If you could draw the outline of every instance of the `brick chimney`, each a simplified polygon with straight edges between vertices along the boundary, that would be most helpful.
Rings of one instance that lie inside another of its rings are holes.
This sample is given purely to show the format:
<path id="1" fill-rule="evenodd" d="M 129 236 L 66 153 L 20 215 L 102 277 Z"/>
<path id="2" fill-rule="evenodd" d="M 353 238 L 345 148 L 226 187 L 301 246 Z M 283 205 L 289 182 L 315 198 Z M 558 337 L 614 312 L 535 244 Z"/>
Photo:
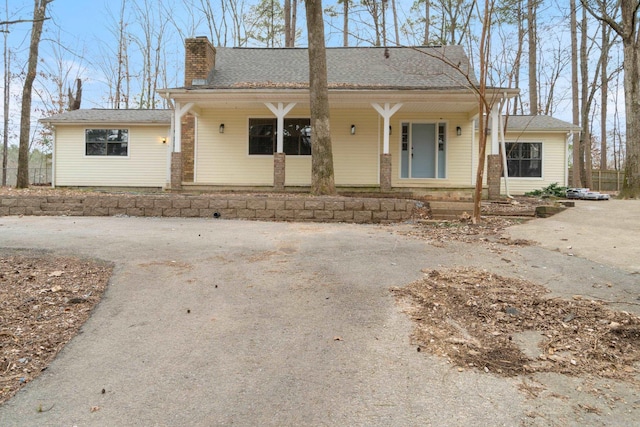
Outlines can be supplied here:
<path id="1" fill-rule="evenodd" d="M 185 87 L 197 86 L 206 84 L 209 73 L 214 68 L 216 51 L 206 36 L 201 36 L 194 38 L 185 39 Z"/>

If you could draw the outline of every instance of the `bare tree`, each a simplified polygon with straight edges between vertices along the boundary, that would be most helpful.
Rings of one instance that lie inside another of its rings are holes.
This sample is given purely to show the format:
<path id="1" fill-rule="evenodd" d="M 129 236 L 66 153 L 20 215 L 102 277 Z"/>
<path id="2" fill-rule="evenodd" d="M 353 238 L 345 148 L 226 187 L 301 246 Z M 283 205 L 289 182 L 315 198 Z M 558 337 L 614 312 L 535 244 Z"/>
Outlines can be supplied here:
<path id="1" fill-rule="evenodd" d="M 348 48 L 349 44 L 349 14 L 350 0 L 338 0 L 338 3 L 343 3 L 343 46 Z"/>
<path id="2" fill-rule="evenodd" d="M 601 111 L 600 124 L 601 128 L 600 165 L 600 170 L 607 170 L 607 126 L 608 82 L 608 57 L 610 48 L 609 41 L 611 29 L 606 25 L 601 25 L 601 32 L 601 86 L 600 90 L 601 96 Z"/>
<path id="3" fill-rule="evenodd" d="M 423 43 L 425 46 L 429 45 L 430 41 L 430 24 L 431 20 L 430 15 L 430 0 L 424 0 L 425 5 L 424 26 L 424 39 Z"/>
<path id="4" fill-rule="evenodd" d="M 622 40 L 624 56 L 623 60 L 624 76 L 626 127 L 626 157 L 624 169 L 624 179 L 620 196 L 628 198 L 640 198 L 640 20 L 638 14 L 640 7 L 640 0 L 622 0 L 615 2 L 614 7 L 620 10 L 620 18 L 616 19 L 604 0 L 593 0 L 600 7 L 594 8 L 585 0 L 580 0 L 585 8 L 595 17 L 610 26 L 614 32 L 618 34 Z"/>
<path id="5" fill-rule="evenodd" d="M 294 47 L 296 39 L 296 32 L 297 10 L 297 0 L 285 0 L 283 12 L 284 12 L 284 21 L 285 29 L 284 27 L 285 37 L 285 47 Z"/>
<path id="6" fill-rule="evenodd" d="M 577 126 L 580 124 L 579 84 L 578 81 L 578 47 L 577 24 L 577 9 L 576 0 L 570 0 L 571 58 L 571 77 L 572 99 L 572 112 L 573 124 Z M 573 139 L 572 156 L 573 161 L 572 180 L 574 187 L 582 187 L 580 169 L 581 171 L 580 150 L 580 145 L 578 140 L 574 137 Z"/>
<path id="7" fill-rule="evenodd" d="M 476 174 L 476 180 L 474 194 L 474 198 L 473 223 L 480 221 L 481 211 L 481 204 L 485 165 L 487 137 L 487 131 L 494 100 L 487 97 L 487 84 L 489 64 L 492 19 L 493 15 L 494 0 L 485 0 L 483 13 L 481 34 L 479 48 L 479 59 L 480 65 L 479 74 L 479 85 L 477 90 L 479 111 L 479 125 L 478 129 L 479 141 L 479 159 Z"/>
<path id="8" fill-rule="evenodd" d="M 134 38 L 139 48 L 142 55 L 142 69 L 139 74 L 141 83 L 141 87 L 137 102 L 137 108 L 155 109 L 159 101 L 157 93 L 158 81 L 161 80 L 160 74 L 164 72 L 161 66 L 161 62 L 163 50 L 163 40 L 167 22 L 162 15 L 162 8 L 153 7 L 157 5 L 149 0 L 139 0 L 134 3 L 134 8 L 137 15 L 137 21 L 141 28 L 141 32 L 139 37 Z"/>
<path id="9" fill-rule="evenodd" d="M 312 174 L 311 193 L 315 195 L 326 195 L 335 194 L 334 170 L 330 129 L 330 120 L 328 94 L 327 72 L 323 14 L 321 0 L 305 0 L 305 6 L 307 23 L 309 64 L 310 100 L 312 139 Z"/>
<path id="10" fill-rule="evenodd" d="M 46 15 L 46 6 L 54 0 L 35 0 L 34 5 L 33 22 L 31 36 L 27 73 L 25 79 L 22 96 L 19 148 L 17 181 L 16 188 L 28 188 L 29 184 L 28 170 L 29 160 L 29 147 L 30 131 L 32 90 L 37 71 L 38 55 L 39 46 L 44 22 Z"/>
<path id="11" fill-rule="evenodd" d="M 527 17 L 528 39 L 528 57 L 529 93 L 530 115 L 537 115 L 539 103 L 538 98 L 538 87 L 537 74 L 538 70 L 537 61 L 537 24 L 536 20 L 538 0 L 527 0 Z"/>
<path id="12" fill-rule="evenodd" d="M 69 86 L 68 93 L 68 110 L 73 111 L 71 110 L 76 110 L 80 109 L 82 97 L 82 80 L 78 78 L 76 81 L 76 88 L 75 95 Z"/>
<path id="13" fill-rule="evenodd" d="M 5 21 L 3 54 L 4 62 L 4 87 L 3 98 L 4 102 L 3 115 L 3 144 L 2 167 L 2 180 L 1 185 L 6 186 L 7 182 L 8 150 L 9 113 L 10 103 L 10 85 L 11 81 L 10 62 L 10 56 L 8 46 L 9 23 L 8 16 L 8 0 L 5 1 L 6 7 L 7 21 Z"/>
<path id="14" fill-rule="evenodd" d="M 581 125 L 582 129 L 579 144 L 579 152 L 578 165 L 580 169 L 581 182 L 588 188 L 592 187 L 591 178 L 591 142 L 590 121 L 591 99 L 589 91 L 588 51 L 587 45 L 588 39 L 587 28 L 588 26 L 587 13 L 583 7 L 582 12 L 580 55 L 581 87 L 581 104 L 580 108 L 581 116 Z"/>

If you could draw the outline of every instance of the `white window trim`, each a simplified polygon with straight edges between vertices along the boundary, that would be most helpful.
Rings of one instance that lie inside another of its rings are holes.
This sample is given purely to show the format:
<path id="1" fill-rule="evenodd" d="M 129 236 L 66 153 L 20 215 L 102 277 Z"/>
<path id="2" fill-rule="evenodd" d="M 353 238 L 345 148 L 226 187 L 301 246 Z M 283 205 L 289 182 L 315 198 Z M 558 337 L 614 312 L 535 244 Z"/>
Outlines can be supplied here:
<path id="1" fill-rule="evenodd" d="M 508 176 L 508 180 L 529 181 L 544 181 L 545 169 L 545 160 L 544 155 L 545 151 L 544 146 L 544 142 L 539 140 L 533 141 L 511 140 L 505 140 L 505 149 L 507 144 L 514 143 L 522 143 L 526 144 L 537 143 L 541 144 L 541 159 L 540 157 L 541 165 L 541 177 L 524 177 Z M 501 177 L 501 181 L 505 178 Z M 508 163 L 509 158 L 506 162 Z"/>
<path id="2" fill-rule="evenodd" d="M 125 127 L 101 127 L 95 126 L 93 127 L 88 127 L 84 128 L 83 135 L 83 157 L 89 159 L 129 159 L 131 155 L 131 128 Z M 95 129 L 104 130 L 111 130 L 115 129 L 122 130 L 127 130 L 127 156 L 117 155 L 87 155 L 86 149 L 87 141 L 87 130 L 97 130 Z"/>
<path id="3" fill-rule="evenodd" d="M 251 154 L 249 151 L 249 132 L 250 120 L 255 119 L 267 119 L 276 120 L 276 128 L 277 126 L 277 121 L 275 117 L 271 116 L 247 116 L 246 121 L 246 132 L 245 136 L 246 146 L 246 157 L 253 158 L 265 158 L 272 157 L 277 153 L 267 154 Z M 307 119 L 311 122 L 311 118 L 308 116 L 288 116 L 284 118 L 285 121 L 289 119 Z M 296 154 L 294 155 L 287 155 L 287 157 L 296 158 L 311 158 L 311 154 L 306 155 Z"/>

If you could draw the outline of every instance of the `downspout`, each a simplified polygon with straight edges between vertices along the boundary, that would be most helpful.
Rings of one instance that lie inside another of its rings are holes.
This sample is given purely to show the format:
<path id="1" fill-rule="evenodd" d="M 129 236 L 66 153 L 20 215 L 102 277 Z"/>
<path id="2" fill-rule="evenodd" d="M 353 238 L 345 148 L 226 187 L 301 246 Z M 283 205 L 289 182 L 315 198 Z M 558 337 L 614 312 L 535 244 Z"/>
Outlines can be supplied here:
<path id="1" fill-rule="evenodd" d="M 504 95 L 503 101 L 500 106 L 499 113 L 499 129 L 500 147 L 502 152 L 503 172 L 505 187 L 506 197 L 512 199 L 514 198 L 510 195 L 508 181 L 508 172 L 506 152 L 506 146 L 504 132 L 504 127 L 503 120 L 502 109 L 504 105 L 507 94 L 505 92 Z"/>
<path id="2" fill-rule="evenodd" d="M 501 157 L 503 165 L 503 173 L 505 186 L 505 190 L 507 198 L 514 198 L 510 195 L 508 181 L 508 172 L 506 152 L 506 146 L 504 133 L 503 122 L 502 114 L 500 114 L 499 121 L 499 128 L 500 146 L 502 153 Z"/>
<path id="3" fill-rule="evenodd" d="M 56 136 L 55 125 L 53 128 L 52 155 L 52 164 L 51 179 L 52 177 L 51 183 L 51 187 L 55 189 L 55 182 L 56 160 Z"/>
<path id="4" fill-rule="evenodd" d="M 168 143 L 166 149 L 167 152 L 166 157 L 166 188 L 170 188 L 171 178 L 171 162 L 172 162 L 171 158 L 174 147 L 175 123 L 175 109 L 171 116 L 170 128 L 168 138 Z"/>
<path id="5" fill-rule="evenodd" d="M 569 176 L 568 161 L 570 153 L 569 148 L 569 142 L 570 140 L 575 143 L 575 133 L 572 131 L 567 133 L 565 140 L 565 144 L 564 177 L 564 186 L 568 188 L 569 182 Z"/>

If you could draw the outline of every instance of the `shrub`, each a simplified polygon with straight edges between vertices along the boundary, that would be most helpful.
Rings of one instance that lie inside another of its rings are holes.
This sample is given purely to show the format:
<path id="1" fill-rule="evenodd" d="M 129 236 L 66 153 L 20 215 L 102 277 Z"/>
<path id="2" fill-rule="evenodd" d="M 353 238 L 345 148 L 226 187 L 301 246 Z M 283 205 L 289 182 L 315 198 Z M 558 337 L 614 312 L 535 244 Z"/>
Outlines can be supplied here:
<path id="1" fill-rule="evenodd" d="M 566 193 L 567 187 L 561 186 L 557 183 L 553 183 L 546 187 L 541 189 L 525 193 L 526 196 L 535 196 L 544 198 L 557 197 L 561 198 L 565 197 Z"/>

